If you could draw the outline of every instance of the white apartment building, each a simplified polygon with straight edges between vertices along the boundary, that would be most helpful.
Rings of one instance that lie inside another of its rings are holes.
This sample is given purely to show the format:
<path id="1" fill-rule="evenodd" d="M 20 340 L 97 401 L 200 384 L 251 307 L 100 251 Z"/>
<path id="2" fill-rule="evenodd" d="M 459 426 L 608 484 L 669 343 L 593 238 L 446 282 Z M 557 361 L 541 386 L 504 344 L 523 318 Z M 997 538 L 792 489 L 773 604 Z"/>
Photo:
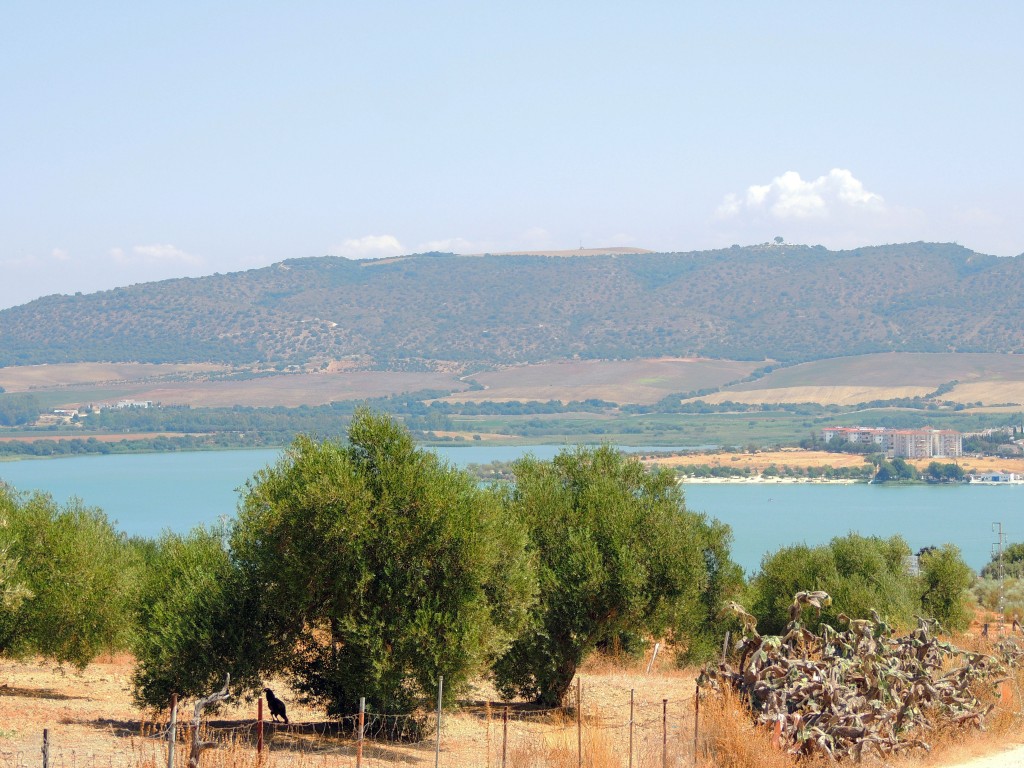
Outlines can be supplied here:
<path id="1" fill-rule="evenodd" d="M 823 429 L 823 437 L 826 442 L 838 437 L 852 443 L 864 445 L 875 445 L 890 458 L 949 458 L 962 456 L 962 434 L 953 430 L 919 429 L 898 429 L 855 427 L 830 427 Z"/>

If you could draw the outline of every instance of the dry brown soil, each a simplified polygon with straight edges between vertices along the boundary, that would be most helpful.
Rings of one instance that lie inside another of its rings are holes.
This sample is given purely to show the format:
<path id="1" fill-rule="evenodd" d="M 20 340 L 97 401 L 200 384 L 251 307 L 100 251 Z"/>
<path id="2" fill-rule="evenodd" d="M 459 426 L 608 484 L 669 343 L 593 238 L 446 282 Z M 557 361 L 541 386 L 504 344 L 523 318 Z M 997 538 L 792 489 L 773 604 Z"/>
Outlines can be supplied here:
<path id="1" fill-rule="evenodd" d="M 165 727 L 166 713 L 145 712 L 132 705 L 130 693 L 132 658 L 123 656 L 97 661 L 82 671 L 62 669 L 41 660 L 22 662 L 0 660 L 0 767 L 40 766 L 43 728 L 48 730 L 51 766 L 70 768 L 161 767 L 166 765 L 165 743 L 149 735 Z M 586 766 L 629 766 L 631 690 L 633 699 L 633 762 L 639 768 L 655 768 L 662 764 L 663 743 L 669 766 L 692 765 L 694 671 L 676 669 L 669 658 L 659 657 L 650 675 L 645 672 L 646 663 L 588 665 L 580 675 L 584 720 L 579 733 L 572 713 L 544 712 L 522 703 L 511 703 L 506 742 L 507 768 L 541 766 L 576 767 L 578 732 L 582 737 Z M 286 685 L 271 683 L 287 702 L 291 725 L 264 725 L 268 749 L 262 764 L 269 766 L 355 766 L 355 744 L 350 734 L 341 734 L 316 711 L 298 704 Z M 504 706 L 490 687 L 481 683 L 462 702 L 458 711 L 446 714 L 441 733 L 440 765 L 450 768 L 500 767 L 504 730 L 501 718 Z M 256 702 L 244 701 L 228 705 L 210 717 L 208 733 L 223 746 L 203 754 L 205 768 L 249 768 L 257 763 L 254 746 Z M 951 765 L 976 755 L 1000 753 L 974 768 L 999 768 L 1019 764 L 1004 751 L 1020 743 L 1020 733 L 991 736 L 969 731 L 931 754 L 896 765 Z M 368 740 L 361 763 L 368 768 L 435 765 L 434 739 L 414 744 Z M 194 701 L 182 702 L 178 721 L 191 721 Z M 185 752 L 179 747 L 176 765 L 185 766 Z"/>

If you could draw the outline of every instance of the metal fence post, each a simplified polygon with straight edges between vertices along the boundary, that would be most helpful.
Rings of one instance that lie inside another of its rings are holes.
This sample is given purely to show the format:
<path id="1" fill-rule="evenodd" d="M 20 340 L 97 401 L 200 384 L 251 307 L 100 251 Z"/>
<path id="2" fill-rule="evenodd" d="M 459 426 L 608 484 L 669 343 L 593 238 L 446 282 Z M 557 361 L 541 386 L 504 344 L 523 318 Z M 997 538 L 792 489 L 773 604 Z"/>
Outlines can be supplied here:
<path id="1" fill-rule="evenodd" d="M 437 712 L 437 731 L 435 753 L 435 768 L 439 768 L 439 759 L 441 735 L 442 715 L 443 675 L 439 675 L 438 689 Z"/>
<path id="2" fill-rule="evenodd" d="M 628 764 L 629 768 L 632 768 L 633 764 L 634 723 L 634 697 L 635 689 L 630 689 L 630 703 L 629 726 L 629 743 Z"/>
<path id="3" fill-rule="evenodd" d="M 257 752 L 259 756 L 262 752 L 264 741 L 264 731 L 263 708 L 263 699 L 261 696 L 258 700 L 257 725 Z"/>
<path id="4" fill-rule="evenodd" d="M 171 705 L 170 718 L 167 735 L 168 747 L 168 753 L 167 768 L 173 768 L 174 764 L 174 756 L 176 736 L 176 723 L 178 699 L 178 695 L 174 692 L 171 699 Z"/>
<path id="5" fill-rule="evenodd" d="M 576 702 L 577 716 L 578 768 L 582 768 L 583 764 L 582 747 L 582 709 L 581 678 L 577 676 L 577 687 Z"/>
<path id="6" fill-rule="evenodd" d="M 502 759 L 501 764 L 502 768 L 506 768 L 507 752 L 508 717 L 509 711 L 509 706 L 504 706 L 503 715 L 502 719 L 503 723 L 502 752 Z"/>
<path id="7" fill-rule="evenodd" d="M 694 720 L 693 763 L 696 767 L 698 759 L 698 745 L 699 723 L 699 711 L 700 707 L 699 688 L 698 684 L 695 689 L 695 695 Z"/>
<path id="8" fill-rule="evenodd" d="M 667 768 L 667 709 L 668 699 L 663 699 L 662 739 L 662 768 Z"/>
<path id="9" fill-rule="evenodd" d="M 357 744 L 356 763 L 357 768 L 361 768 L 362 762 L 365 716 L 365 697 L 360 697 L 359 707 L 358 724 Z"/>

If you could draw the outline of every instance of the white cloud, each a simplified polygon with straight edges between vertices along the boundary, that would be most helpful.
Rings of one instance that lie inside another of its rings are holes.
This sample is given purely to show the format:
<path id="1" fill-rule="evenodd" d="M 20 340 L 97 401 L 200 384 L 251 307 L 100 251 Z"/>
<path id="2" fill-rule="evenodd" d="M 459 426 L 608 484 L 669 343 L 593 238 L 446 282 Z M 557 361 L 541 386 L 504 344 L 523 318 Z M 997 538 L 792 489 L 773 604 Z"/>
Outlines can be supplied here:
<path id="1" fill-rule="evenodd" d="M 796 171 L 787 171 L 765 185 L 752 185 L 742 194 L 727 194 L 717 210 L 718 217 L 724 219 L 748 215 L 756 217 L 765 216 L 779 220 L 824 219 L 832 217 L 845 217 L 852 213 L 882 213 L 886 211 L 885 201 L 880 195 L 866 190 L 863 184 L 849 170 L 835 168 L 826 175 L 805 182 Z"/>
<path id="2" fill-rule="evenodd" d="M 144 266 L 178 264 L 197 265 L 203 262 L 200 258 L 169 244 L 154 244 L 150 245 L 137 245 L 128 250 L 118 247 L 110 249 L 109 255 L 117 263 L 128 266 Z"/>
<path id="3" fill-rule="evenodd" d="M 368 235 L 357 239 L 349 239 L 329 250 L 332 255 L 341 256 L 354 259 L 375 258 L 403 255 L 408 252 L 393 235 Z"/>

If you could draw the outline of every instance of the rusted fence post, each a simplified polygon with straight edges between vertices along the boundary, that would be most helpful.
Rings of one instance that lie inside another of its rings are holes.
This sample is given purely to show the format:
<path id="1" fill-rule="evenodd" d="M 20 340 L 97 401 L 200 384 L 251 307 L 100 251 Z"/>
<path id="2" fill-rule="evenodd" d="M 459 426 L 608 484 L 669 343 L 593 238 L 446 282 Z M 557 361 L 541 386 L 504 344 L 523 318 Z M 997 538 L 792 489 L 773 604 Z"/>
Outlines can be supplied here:
<path id="1" fill-rule="evenodd" d="M 583 764 L 582 747 L 582 733 L 581 678 L 577 676 L 577 690 L 576 699 L 577 721 L 578 768 L 582 768 Z"/>
<path id="2" fill-rule="evenodd" d="M 168 747 L 168 751 L 167 768 L 173 768 L 176 736 L 176 722 L 177 714 L 178 696 L 175 692 L 171 697 L 170 716 L 167 735 Z"/>
<path id="3" fill-rule="evenodd" d="M 629 743 L 628 764 L 629 768 L 632 768 L 633 764 L 633 753 L 634 731 L 634 697 L 635 689 L 631 688 L 630 693 L 629 735 Z"/>
<path id="4" fill-rule="evenodd" d="M 258 757 L 261 755 L 264 743 L 264 729 L 263 706 L 263 699 L 261 696 L 258 700 L 257 725 L 257 751 Z"/>
<path id="5" fill-rule="evenodd" d="M 662 737 L 662 768 L 667 768 L 667 709 L 668 699 L 663 699 Z"/>
<path id="6" fill-rule="evenodd" d="M 698 746 L 699 724 L 700 696 L 699 698 L 699 685 L 696 685 L 695 692 L 694 720 L 693 755 L 693 763 L 696 767 L 698 759 Z"/>
<path id="7" fill-rule="evenodd" d="M 501 764 L 502 768 L 506 768 L 507 754 L 508 715 L 509 713 L 509 708 L 506 704 L 503 711 L 502 721 L 503 725 L 502 748 L 502 757 Z"/>
<path id="8" fill-rule="evenodd" d="M 437 731 L 435 751 L 435 768 L 439 768 L 439 760 L 442 722 L 442 707 L 443 685 L 443 675 L 439 675 L 438 689 L 437 712 Z"/>
<path id="9" fill-rule="evenodd" d="M 356 764 L 356 768 L 361 768 L 362 762 L 365 716 L 365 697 L 360 697 L 359 707 L 357 741 Z"/>

